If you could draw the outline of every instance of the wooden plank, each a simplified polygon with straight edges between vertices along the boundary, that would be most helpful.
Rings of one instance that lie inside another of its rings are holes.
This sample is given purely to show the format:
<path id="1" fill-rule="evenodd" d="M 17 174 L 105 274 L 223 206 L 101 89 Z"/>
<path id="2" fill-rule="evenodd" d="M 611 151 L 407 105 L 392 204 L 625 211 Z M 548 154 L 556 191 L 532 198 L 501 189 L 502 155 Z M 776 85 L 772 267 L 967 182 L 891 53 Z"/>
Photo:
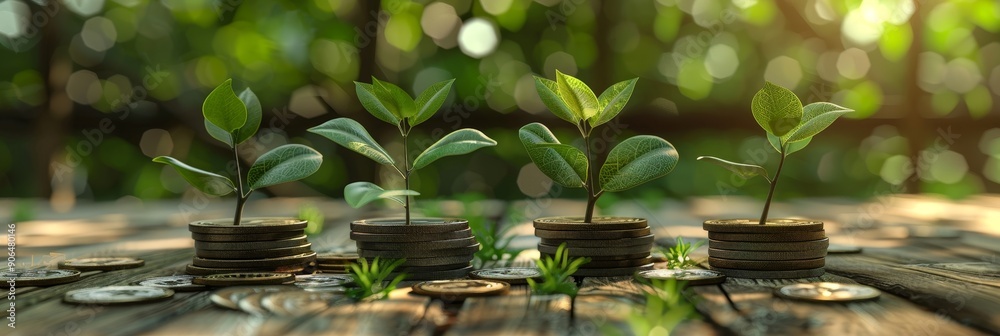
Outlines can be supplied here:
<path id="1" fill-rule="evenodd" d="M 390 299 L 380 301 L 334 306 L 305 320 L 299 320 L 297 325 L 291 325 L 280 333 L 263 333 L 266 334 L 297 335 L 403 335 L 426 328 L 421 322 L 427 312 L 431 300 L 425 297 L 406 295 L 407 289 L 398 294 L 394 293 Z"/>

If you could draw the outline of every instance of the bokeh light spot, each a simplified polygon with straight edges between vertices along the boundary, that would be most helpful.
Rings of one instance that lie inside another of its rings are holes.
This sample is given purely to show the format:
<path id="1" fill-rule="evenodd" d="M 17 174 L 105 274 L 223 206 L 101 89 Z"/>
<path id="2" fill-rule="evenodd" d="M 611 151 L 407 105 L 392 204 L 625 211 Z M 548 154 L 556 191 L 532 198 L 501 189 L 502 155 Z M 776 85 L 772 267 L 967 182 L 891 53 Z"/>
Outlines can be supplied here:
<path id="1" fill-rule="evenodd" d="M 475 58 L 481 58 L 492 53 L 497 47 L 499 40 L 498 33 L 494 25 L 485 19 L 477 18 L 472 18 L 463 25 L 459 32 L 458 40 L 459 46 L 463 53 Z"/>

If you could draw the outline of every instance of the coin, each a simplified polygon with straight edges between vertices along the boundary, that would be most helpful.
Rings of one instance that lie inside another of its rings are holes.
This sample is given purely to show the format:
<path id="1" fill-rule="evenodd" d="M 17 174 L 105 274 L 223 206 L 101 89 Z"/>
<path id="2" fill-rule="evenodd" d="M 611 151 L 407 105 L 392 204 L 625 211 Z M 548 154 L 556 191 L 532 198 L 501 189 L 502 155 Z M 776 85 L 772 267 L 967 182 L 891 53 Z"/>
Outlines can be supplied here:
<path id="1" fill-rule="evenodd" d="M 713 270 L 695 269 L 653 269 L 639 272 L 637 275 L 646 279 L 661 279 L 659 280 L 674 279 L 684 281 L 689 285 L 706 285 L 723 283 L 725 280 L 725 274 Z"/>
<path id="2" fill-rule="evenodd" d="M 279 292 L 267 293 L 260 300 L 261 306 L 268 311 L 276 315 L 283 316 L 301 316 L 315 314 L 321 312 L 334 305 L 344 303 L 349 303 L 352 301 L 342 294 L 333 292 L 284 291 Z"/>
<path id="3" fill-rule="evenodd" d="M 413 293 L 427 296 L 450 299 L 463 299 L 469 297 L 492 296 L 505 294 L 509 290 L 510 286 L 508 283 L 500 281 L 476 279 L 470 280 L 439 280 L 423 282 L 413 285 L 412 290 Z"/>
<path id="4" fill-rule="evenodd" d="M 98 270 L 103 271 L 120 270 L 140 267 L 144 265 L 144 261 L 140 259 L 128 257 L 100 257 L 96 258 L 81 258 L 64 260 L 58 264 L 59 268 L 76 270 L 81 271 L 94 271 Z"/>
<path id="5" fill-rule="evenodd" d="M 324 252 L 322 253 L 318 253 L 316 259 L 317 263 L 332 264 L 345 264 L 356 261 L 361 256 L 356 252 Z"/>
<path id="6" fill-rule="evenodd" d="M 798 251 L 749 251 L 727 250 L 708 248 L 709 257 L 742 260 L 771 260 L 775 261 L 788 260 L 793 260 L 812 259 L 825 257 L 827 253 L 827 249 L 821 249 Z"/>
<path id="7" fill-rule="evenodd" d="M 825 249 L 829 246 L 829 237 L 824 239 L 811 241 L 799 242 L 776 243 L 766 242 L 736 242 L 709 240 L 709 248 L 725 250 L 758 251 L 797 251 Z"/>
<path id="8" fill-rule="evenodd" d="M 824 268 L 807 269 L 803 270 L 779 271 L 742 270 L 736 269 L 727 269 L 712 266 L 713 269 L 727 275 L 727 277 L 740 278 L 763 279 L 790 279 L 814 277 L 818 277 L 824 274 L 825 272 Z"/>
<path id="9" fill-rule="evenodd" d="M 794 219 L 771 219 L 767 221 L 765 225 L 760 225 L 759 220 L 741 219 L 729 219 L 727 220 L 708 220 L 703 223 L 703 229 L 710 232 L 743 233 L 785 233 L 793 231 L 819 231 L 823 230 L 823 222 L 818 221 Z"/>
<path id="10" fill-rule="evenodd" d="M 196 277 L 191 275 L 174 275 L 172 276 L 168 276 L 149 278 L 138 282 L 136 285 L 141 286 L 164 288 L 170 289 L 178 292 L 187 291 L 199 291 L 208 289 L 204 286 L 195 284 L 191 281 Z"/>
<path id="11" fill-rule="evenodd" d="M 644 258 L 617 260 L 592 260 L 580 266 L 580 268 L 614 268 L 635 267 L 653 263 L 653 258 L 649 257 Z"/>
<path id="12" fill-rule="evenodd" d="M 294 247 L 309 243 L 305 235 L 301 235 L 289 239 L 266 241 L 225 242 L 209 242 L 195 241 L 195 248 L 199 250 L 235 250 L 239 251 L 267 249 Z"/>
<path id="13" fill-rule="evenodd" d="M 417 253 L 421 251 L 450 249 L 466 247 L 477 244 L 475 237 L 473 237 L 455 239 L 408 243 L 392 243 L 356 242 L 358 249 L 368 251 L 378 250 L 383 251 L 403 251 Z"/>
<path id="14" fill-rule="evenodd" d="M 193 265 L 186 265 L 186 273 L 193 275 L 204 275 L 228 273 L 249 272 L 264 272 L 287 273 L 298 273 L 304 271 L 305 265 L 301 264 L 292 265 L 260 268 L 255 267 L 253 268 L 213 268 L 201 267 Z"/>
<path id="15" fill-rule="evenodd" d="M 651 243 L 643 245 L 619 247 L 615 246 L 600 248 L 567 248 L 570 257 L 587 256 L 612 256 L 644 253 L 647 257 L 652 247 Z M 538 249 L 541 253 L 554 254 L 558 250 L 558 246 L 542 244 L 538 244 Z"/>
<path id="16" fill-rule="evenodd" d="M 825 265 L 825 258 L 821 258 L 797 260 L 771 260 L 767 261 L 761 260 L 738 260 L 709 257 L 709 264 L 713 267 L 732 269 L 769 271 L 781 271 L 798 270 L 820 268 Z"/>
<path id="17" fill-rule="evenodd" d="M 209 242 L 239 242 L 262 241 L 268 241 L 288 239 L 299 237 L 303 235 L 303 231 L 283 231 L 281 232 L 264 233 L 254 234 L 213 234 L 191 233 L 191 237 L 196 241 Z"/>
<path id="18" fill-rule="evenodd" d="M 15 269 L 11 271 L 5 268 L 4 272 L 0 272 L 0 277 L 4 280 L 13 280 L 15 285 L 20 286 L 49 286 L 73 282 L 79 280 L 81 276 L 81 272 L 74 270 L 46 269 Z"/>
<path id="19" fill-rule="evenodd" d="M 445 249 L 431 250 L 425 250 L 417 252 L 412 251 L 392 250 L 371 250 L 361 249 L 357 252 L 363 257 L 368 258 L 380 257 L 385 258 L 392 258 L 397 259 L 418 256 L 422 258 L 443 257 L 472 254 L 478 252 L 481 244 L 475 243 L 474 244 L 462 247 Z"/>
<path id="20" fill-rule="evenodd" d="M 438 233 L 432 235 L 412 234 L 375 234 L 356 232 L 351 232 L 350 237 L 353 240 L 359 242 L 397 243 L 406 243 L 423 242 L 464 238 L 473 237 L 471 229 L 466 229 L 462 230 Z"/>
<path id="21" fill-rule="evenodd" d="M 237 307 L 244 312 L 256 316 L 262 316 L 266 315 L 270 312 L 262 306 L 261 300 L 264 296 L 270 293 L 252 293 L 240 299 L 237 303 Z"/>
<path id="22" fill-rule="evenodd" d="M 223 307 L 235 310 L 239 310 L 238 302 L 247 296 L 256 293 L 271 293 L 275 292 L 296 290 L 298 288 L 291 286 L 235 286 L 219 289 L 211 294 L 210 299 L 213 303 Z"/>
<path id="23" fill-rule="evenodd" d="M 826 282 L 820 282 L 816 283 L 804 283 L 784 286 L 777 289 L 775 293 L 784 298 L 820 302 L 848 302 L 870 300 L 878 298 L 881 293 L 878 289 L 868 286 L 856 284 L 849 284 Z"/>
<path id="24" fill-rule="evenodd" d="M 239 225 L 233 225 L 233 219 L 226 219 L 206 220 L 193 222 L 188 225 L 188 230 L 194 233 L 205 234 L 239 235 L 242 234 L 268 234 L 277 232 L 298 231 L 304 230 L 307 226 L 307 222 L 299 219 L 279 218 L 247 218 L 242 220 Z"/>
<path id="25" fill-rule="evenodd" d="M 460 255 L 443 257 L 421 258 L 407 258 L 400 267 L 411 267 L 409 266 L 423 267 L 465 263 L 468 263 L 475 258 L 471 253 L 467 255 Z"/>
<path id="26" fill-rule="evenodd" d="M 213 250 L 196 250 L 196 255 L 201 258 L 222 259 L 254 259 L 267 258 L 286 257 L 311 252 L 311 243 L 307 243 L 303 245 L 286 248 L 279 248 L 255 250 L 235 251 Z"/>
<path id="27" fill-rule="evenodd" d="M 462 219 L 445 219 L 425 218 L 411 219 L 410 224 L 406 224 L 403 219 L 395 218 L 388 218 L 386 219 L 381 219 L 359 220 L 351 223 L 351 232 L 378 234 L 434 234 L 469 229 L 468 222 Z"/>
<path id="28" fill-rule="evenodd" d="M 470 265 L 456 269 L 422 272 L 396 272 L 390 273 L 390 278 L 393 278 L 398 275 L 406 273 L 405 280 L 410 281 L 438 280 L 447 279 L 452 279 L 465 278 L 472 269 L 474 268 Z"/>
<path id="29" fill-rule="evenodd" d="M 708 232 L 709 239 L 724 241 L 751 242 L 786 242 L 805 241 L 818 240 L 826 238 L 825 231 L 822 230 L 818 231 L 798 231 L 778 233 L 738 233 L 716 232 Z"/>
<path id="30" fill-rule="evenodd" d="M 557 246 L 565 242 L 568 248 L 605 248 L 610 246 L 621 247 L 644 245 L 652 246 L 654 236 L 650 234 L 645 236 L 631 238 L 598 240 L 578 240 L 556 239 L 550 239 L 542 238 L 540 243 L 548 245 Z M 597 233 L 593 233 L 596 235 L 601 235 Z"/>
<path id="31" fill-rule="evenodd" d="M 645 219 L 639 218 L 615 217 L 594 217 L 590 223 L 585 223 L 581 217 L 550 217 L 533 220 L 533 225 L 535 229 L 560 231 L 593 231 L 616 230 L 631 230 L 648 228 L 648 223 Z"/>
<path id="32" fill-rule="evenodd" d="M 193 265 L 201 267 L 232 268 L 261 268 L 292 265 L 295 264 L 301 264 L 315 260 L 316 252 L 310 252 L 291 256 L 271 258 L 236 260 L 216 259 L 201 258 L 197 257 L 193 258 Z"/>
<path id="33" fill-rule="evenodd" d="M 354 281 L 352 277 L 347 275 L 321 274 L 314 274 L 310 275 L 299 275 L 295 276 L 295 281 L 294 285 L 300 288 L 306 289 L 310 289 L 332 287 L 342 287 L 346 285 L 353 284 Z"/>
<path id="34" fill-rule="evenodd" d="M 197 277 L 192 281 L 195 284 L 210 286 L 237 286 L 260 285 L 275 285 L 284 284 L 290 282 L 294 282 L 294 277 L 292 274 L 284 273 L 250 272 L 245 273 L 231 273 L 215 274 Z"/>
<path id="35" fill-rule="evenodd" d="M 535 229 L 535 236 L 544 239 L 563 239 L 586 240 L 595 240 L 618 239 L 640 237 L 650 235 L 652 230 L 648 227 L 638 229 L 620 230 L 601 230 L 599 235 L 595 234 L 591 231 L 560 231 L 539 229 Z"/>
<path id="36" fill-rule="evenodd" d="M 87 304 L 122 304 L 157 301 L 167 299 L 173 296 L 174 292 L 173 290 L 163 288 L 140 286 L 108 286 L 104 287 L 89 288 L 74 290 L 65 293 L 63 301 L 68 303 Z"/>
<path id="37" fill-rule="evenodd" d="M 650 264 L 632 267 L 614 268 L 579 268 L 572 276 L 585 277 L 603 277 L 626 276 L 630 276 L 639 271 L 654 269 L 654 265 L 650 263 Z"/>
<path id="38" fill-rule="evenodd" d="M 542 275 L 540 271 L 536 268 L 522 267 L 507 267 L 501 268 L 476 270 L 469 273 L 469 277 L 476 279 L 480 279 L 502 281 L 512 285 L 517 285 L 526 284 L 528 278 L 535 279 L 540 278 Z"/>
<path id="39" fill-rule="evenodd" d="M 827 254 L 849 254 L 860 253 L 862 252 L 862 248 L 858 246 L 852 245 L 834 244 L 830 244 L 827 249 Z"/>

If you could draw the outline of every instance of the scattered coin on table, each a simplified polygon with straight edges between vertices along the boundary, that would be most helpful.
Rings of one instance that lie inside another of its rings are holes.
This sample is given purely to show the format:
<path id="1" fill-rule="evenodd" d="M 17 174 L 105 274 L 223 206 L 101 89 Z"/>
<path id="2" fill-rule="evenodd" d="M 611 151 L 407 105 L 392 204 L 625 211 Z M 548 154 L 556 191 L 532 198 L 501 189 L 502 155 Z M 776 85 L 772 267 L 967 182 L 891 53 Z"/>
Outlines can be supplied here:
<path id="1" fill-rule="evenodd" d="M 7 270 L 0 273 L 0 277 L 5 280 L 13 280 L 16 286 L 49 286 L 73 282 L 80 279 L 81 273 L 75 270 L 47 269 L 14 269 L 13 271 Z"/>
<path id="2" fill-rule="evenodd" d="M 820 302 L 846 302 L 870 300 L 878 298 L 881 293 L 878 289 L 868 286 L 856 284 L 850 284 L 826 282 L 820 282 L 816 283 L 806 283 L 783 286 L 777 289 L 776 293 L 780 296 L 785 298 L 802 300 Z"/>
<path id="3" fill-rule="evenodd" d="M 105 305 L 116 304 L 124 304 L 157 301 L 167 299 L 173 296 L 174 291 L 169 289 L 164 288 L 141 286 L 109 286 L 105 287 L 88 288 L 70 291 L 65 294 L 63 300 L 68 303 Z"/>
<path id="4" fill-rule="evenodd" d="M 237 286 L 260 285 L 276 285 L 293 283 L 295 279 L 294 275 L 285 273 L 253 272 L 247 273 L 226 273 L 201 276 L 194 278 L 193 283 L 196 284 L 210 286 Z"/>
<path id="5" fill-rule="evenodd" d="M 140 267 L 144 265 L 144 261 L 138 258 L 124 257 L 96 257 L 94 258 L 80 258 L 64 260 L 58 264 L 59 268 L 66 269 L 71 269 L 81 271 L 106 271 L 127 269 Z"/>
<path id="6" fill-rule="evenodd" d="M 282 291 L 264 294 L 260 301 L 263 308 L 276 315 L 283 316 L 299 316 L 313 314 L 321 312 L 334 305 L 344 303 L 354 302 L 342 294 L 330 292 L 288 291 Z"/>
<path id="7" fill-rule="evenodd" d="M 860 253 L 864 250 L 861 247 L 853 245 L 835 244 L 830 244 L 827 250 L 827 254 L 849 254 Z"/>
<path id="8" fill-rule="evenodd" d="M 506 293 L 510 287 L 508 283 L 500 281 L 490 280 L 472 279 L 474 280 L 439 280 L 423 282 L 413 285 L 413 293 L 446 299 L 463 299 L 468 297 L 489 296 L 501 295 Z"/>
<path id="9" fill-rule="evenodd" d="M 194 284 L 193 281 L 196 277 L 191 275 L 175 275 L 171 276 L 166 276 L 150 278 L 138 282 L 137 285 L 142 286 L 165 288 L 177 291 L 200 291 L 208 289 L 203 285 Z"/>
<path id="10" fill-rule="evenodd" d="M 684 281 L 689 285 L 705 285 L 716 284 L 724 282 L 727 277 L 723 274 L 716 271 L 700 269 L 656 269 L 652 270 L 642 271 L 637 274 L 644 279 L 661 279 L 659 280 L 674 279 Z"/>
<path id="11" fill-rule="evenodd" d="M 354 280 L 350 275 L 342 274 L 314 274 L 310 275 L 299 275 L 295 276 L 295 281 L 294 285 L 307 290 L 311 289 L 330 288 L 341 288 L 346 285 L 353 284 Z"/>
<path id="12" fill-rule="evenodd" d="M 282 291 L 299 290 L 293 286 L 277 286 L 237 286 L 220 289 L 211 294 L 210 299 L 212 302 L 219 306 L 235 310 L 240 310 L 238 302 L 249 295 L 256 293 L 270 293 Z"/>
<path id="13" fill-rule="evenodd" d="M 536 268 L 522 267 L 506 267 L 504 268 L 500 268 L 476 270 L 469 273 L 469 276 L 476 279 L 493 280 L 502 281 L 512 285 L 522 284 L 526 284 L 528 279 L 534 279 L 542 276 L 541 272 Z"/>

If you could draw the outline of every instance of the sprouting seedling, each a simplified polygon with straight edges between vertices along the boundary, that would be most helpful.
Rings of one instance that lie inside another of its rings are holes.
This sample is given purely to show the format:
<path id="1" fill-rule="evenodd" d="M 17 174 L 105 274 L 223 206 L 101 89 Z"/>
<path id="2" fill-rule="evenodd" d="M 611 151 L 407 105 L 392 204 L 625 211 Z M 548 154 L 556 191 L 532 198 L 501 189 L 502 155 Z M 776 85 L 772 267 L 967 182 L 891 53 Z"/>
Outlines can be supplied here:
<path id="1" fill-rule="evenodd" d="M 282 145 L 259 156 L 247 173 L 245 186 L 244 184 L 240 164 L 238 145 L 251 138 L 258 130 L 262 115 L 261 105 L 256 95 L 248 88 L 244 90 L 237 96 L 232 88 L 232 80 L 228 79 L 213 90 L 205 99 L 202 109 L 206 129 L 211 136 L 229 146 L 235 160 L 236 184 L 228 177 L 193 167 L 169 156 L 157 156 L 153 161 L 170 165 L 178 171 L 183 178 L 193 186 L 206 194 L 214 196 L 224 196 L 233 192 L 237 193 L 237 205 L 234 217 L 234 225 L 240 225 L 244 206 L 251 193 L 255 190 L 277 184 L 299 180 L 309 176 L 318 170 L 322 162 L 322 155 L 308 146 L 296 144 Z"/>
<path id="2" fill-rule="evenodd" d="M 698 264 L 697 262 L 691 259 L 689 255 L 691 251 L 695 250 L 705 242 L 700 240 L 692 244 L 684 241 L 683 237 L 677 237 L 675 245 L 662 251 L 667 259 L 667 269 L 680 269 L 692 267 Z"/>
<path id="3" fill-rule="evenodd" d="M 608 327 L 603 330 L 607 335 L 623 335 L 627 334 L 642 335 L 669 335 L 679 325 L 687 320 L 698 317 L 695 307 L 683 296 L 684 282 L 673 279 L 663 280 L 655 279 L 648 282 L 641 280 L 645 285 L 643 289 L 646 304 L 641 308 L 634 308 L 627 318 L 631 333 L 627 333 L 622 330 Z"/>
<path id="4" fill-rule="evenodd" d="M 542 282 L 537 282 L 533 279 L 529 278 L 527 280 L 532 293 L 542 295 L 565 294 L 571 298 L 570 317 L 572 320 L 575 316 L 575 299 L 579 291 L 577 283 L 572 279 L 572 275 L 584 264 L 590 262 L 590 258 L 582 257 L 570 258 L 568 249 L 565 242 L 558 246 L 555 254 L 551 257 L 544 257 L 537 261 L 537 266 L 541 274 Z"/>
<path id="5" fill-rule="evenodd" d="M 599 176 L 595 177 L 596 163 L 591 147 L 592 132 L 599 126 L 611 120 L 624 108 L 632 93 L 637 79 L 627 80 L 614 84 L 598 97 L 586 84 L 576 78 L 557 71 L 556 81 L 535 76 L 536 90 L 547 108 L 558 117 L 575 125 L 584 140 L 585 152 L 573 146 L 561 143 L 546 126 L 539 123 L 532 123 L 520 128 L 519 136 L 531 159 L 544 174 L 560 185 L 572 188 L 586 188 L 588 199 L 584 222 L 592 222 L 595 204 L 604 192 L 623 191 L 668 174 L 677 165 L 678 157 L 676 149 L 664 139 L 647 135 L 634 136 L 623 141 L 612 149 L 600 170 Z"/>
<path id="6" fill-rule="evenodd" d="M 377 257 L 369 263 L 365 258 L 359 258 L 356 262 L 348 264 L 347 270 L 353 280 L 356 287 L 350 288 L 346 291 L 347 296 L 357 301 L 368 299 L 375 299 L 375 300 L 387 298 L 389 293 L 396 289 L 397 284 L 405 279 L 406 274 L 399 274 L 386 284 L 386 282 L 393 271 L 405 262 L 405 259 L 388 260 Z"/>
<path id="7" fill-rule="evenodd" d="M 811 141 L 812 137 L 824 130 L 839 117 L 854 111 L 828 102 L 818 102 L 809 104 L 803 107 L 799 99 L 792 91 L 766 81 L 764 87 L 756 93 L 752 100 L 751 106 L 752 114 L 759 125 L 766 131 L 768 142 L 780 155 L 780 160 L 774 176 L 769 178 L 767 170 L 760 165 L 736 163 L 709 156 L 698 157 L 725 168 L 744 179 L 760 176 L 767 180 L 770 187 L 758 225 L 764 225 L 768 218 L 768 213 L 780 173 L 787 156 L 804 148 Z"/>
<path id="8" fill-rule="evenodd" d="M 405 187 L 401 190 L 386 190 L 372 183 L 366 182 L 354 182 L 345 187 L 344 196 L 349 205 L 356 208 L 378 199 L 390 199 L 403 205 L 405 212 L 405 224 L 410 224 L 411 211 L 410 196 L 415 196 L 420 194 L 410 189 L 410 178 L 412 173 L 443 157 L 466 154 L 483 147 L 495 146 L 496 142 L 478 130 L 466 128 L 458 130 L 446 135 L 425 150 L 411 161 L 409 157 L 409 146 L 408 139 L 412 128 L 427 120 L 437 112 L 447 97 L 454 79 L 435 83 L 414 99 L 396 85 L 372 78 L 372 84 L 355 82 L 357 94 L 364 108 L 376 118 L 396 126 L 402 136 L 403 148 L 402 167 L 376 142 L 362 125 L 350 118 L 337 118 L 308 130 L 325 137 L 340 145 L 365 156 L 377 162 L 391 167 L 403 178 Z"/>

